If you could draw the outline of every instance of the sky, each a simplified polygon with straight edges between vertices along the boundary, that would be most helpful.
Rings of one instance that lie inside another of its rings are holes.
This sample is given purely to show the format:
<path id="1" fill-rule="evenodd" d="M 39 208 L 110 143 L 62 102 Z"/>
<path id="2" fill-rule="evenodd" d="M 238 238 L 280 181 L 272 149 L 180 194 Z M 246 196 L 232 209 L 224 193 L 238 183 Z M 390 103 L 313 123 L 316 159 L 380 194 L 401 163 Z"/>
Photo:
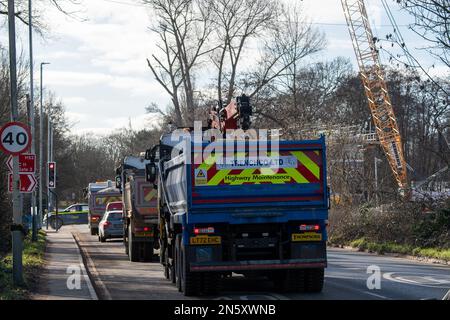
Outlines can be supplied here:
<path id="1" fill-rule="evenodd" d="M 38 35 L 34 35 L 35 85 L 39 89 L 39 64 L 44 61 L 51 64 L 44 66 L 44 86 L 46 95 L 50 91 L 65 104 L 67 117 L 72 125 L 72 132 L 76 134 L 90 133 L 98 135 L 106 134 L 116 129 L 131 125 L 135 129 L 141 129 L 154 123 L 154 117 L 145 113 L 145 107 L 152 103 L 166 107 L 170 102 L 169 97 L 153 78 L 146 61 L 155 51 L 155 36 L 149 29 L 153 18 L 152 14 L 147 8 L 132 0 L 84 0 L 81 6 L 76 8 L 83 19 L 74 19 L 63 15 L 53 8 L 44 14 L 51 33 L 44 39 Z M 327 48 L 304 63 L 329 60 L 339 56 L 349 58 L 355 66 L 356 62 L 340 0 L 302 0 L 304 12 L 316 28 L 326 34 Z M 400 11 L 393 1 L 388 0 L 395 18 L 410 49 L 427 69 L 435 63 L 435 68 L 430 70 L 431 74 L 448 75 L 448 70 L 434 60 L 422 50 L 416 49 L 424 45 L 420 38 L 407 28 L 412 18 Z M 387 16 L 379 0 L 366 0 L 374 35 L 382 37 L 392 29 L 389 25 Z M 17 23 L 17 33 L 18 51 L 28 55 L 28 41 L 26 28 Z M 8 42 L 7 31 L 4 26 L 0 31 L 0 43 L 6 47 Z M 283 0 L 289 2 L 299 0 Z M 387 57 L 382 55 L 382 61 Z"/>

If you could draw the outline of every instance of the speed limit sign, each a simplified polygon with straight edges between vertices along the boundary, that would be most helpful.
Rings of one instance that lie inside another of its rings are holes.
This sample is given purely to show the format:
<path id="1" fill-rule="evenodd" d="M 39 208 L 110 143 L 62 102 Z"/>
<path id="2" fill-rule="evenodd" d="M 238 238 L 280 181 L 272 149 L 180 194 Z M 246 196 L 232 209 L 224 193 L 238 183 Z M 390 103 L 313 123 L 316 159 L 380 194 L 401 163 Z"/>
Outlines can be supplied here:
<path id="1" fill-rule="evenodd" d="M 30 148 L 31 142 L 31 135 L 28 127 L 23 124 L 19 122 L 12 122 L 8 123 L 0 129 L 0 147 L 5 153 L 13 155 L 18 155 Z"/>

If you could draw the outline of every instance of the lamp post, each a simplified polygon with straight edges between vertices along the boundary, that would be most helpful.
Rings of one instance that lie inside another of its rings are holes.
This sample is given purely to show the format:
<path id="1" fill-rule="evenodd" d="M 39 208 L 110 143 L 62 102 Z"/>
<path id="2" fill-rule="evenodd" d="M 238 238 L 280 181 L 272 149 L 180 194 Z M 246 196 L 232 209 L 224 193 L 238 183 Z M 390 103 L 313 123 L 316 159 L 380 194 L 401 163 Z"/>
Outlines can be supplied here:
<path id="1" fill-rule="evenodd" d="M 43 150 L 43 125 L 44 127 L 43 120 L 43 65 L 48 65 L 48 62 L 42 62 L 40 65 L 40 133 L 39 150 L 40 148 L 39 155 L 39 215 L 38 219 L 40 224 L 42 223 L 43 213 L 42 207 L 43 195 L 42 191 L 43 191 L 42 175 L 43 171 L 43 159 L 44 155 Z"/>
<path id="2" fill-rule="evenodd" d="M 34 97 L 34 67 L 33 54 L 32 19 L 32 0 L 28 0 L 29 20 L 29 46 L 30 82 L 30 114 L 31 132 L 32 138 L 31 153 L 35 154 L 36 150 L 35 127 L 35 120 Z M 37 223 L 36 196 L 35 190 L 32 194 L 31 207 L 32 205 L 32 241 L 37 241 Z"/>

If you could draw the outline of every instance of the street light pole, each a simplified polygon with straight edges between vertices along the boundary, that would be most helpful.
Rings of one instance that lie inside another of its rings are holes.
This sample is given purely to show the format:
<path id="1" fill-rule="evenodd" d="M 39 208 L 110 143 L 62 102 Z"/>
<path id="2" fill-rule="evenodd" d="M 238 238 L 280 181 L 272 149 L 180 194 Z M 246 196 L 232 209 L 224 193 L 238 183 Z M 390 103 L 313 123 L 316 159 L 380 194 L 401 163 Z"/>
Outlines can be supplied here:
<path id="1" fill-rule="evenodd" d="M 23 238 L 22 231 L 23 227 L 22 222 L 22 212 L 19 188 L 20 181 L 19 174 L 19 158 L 17 155 L 13 157 L 13 193 L 12 197 L 13 203 L 13 223 L 11 227 L 13 263 L 13 282 L 15 285 L 19 285 L 23 284 L 22 265 Z M 10 93 L 11 119 L 13 122 L 18 120 L 17 89 L 17 71 L 15 31 L 15 15 L 14 0 L 8 0 L 8 18 L 9 40 L 10 75 Z"/>
<path id="2" fill-rule="evenodd" d="M 34 71 L 33 48 L 32 25 L 32 0 L 29 0 L 28 3 L 29 17 L 28 21 L 29 25 L 29 43 L 30 77 L 30 112 L 31 134 L 32 138 L 31 153 L 34 154 L 36 153 L 35 130 L 35 120 L 34 97 Z M 33 190 L 31 202 L 32 210 L 32 241 L 37 241 L 37 223 L 36 200 L 36 192 Z"/>
<path id="3" fill-rule="evenodd" d="M 48 110 L 48 134 L 47 141 L 48 141 L 47 146 L 47 178 L 49 174 L 49 165 L 48 165 L 52 160 L 52 139 L 53 129 L 52 124 L 50 120 L 50 105 L 49 103 Z M 48 212 L 52 212 L 52 194 L 51 194 L 49 185 L 47 184 L 48 204 Z M 48 178 L 47 179 L 47 183 L 48 182 Z M 48 221 L 48 216 L 47 219 Z"/>
<path id="4" fill-rule="evenodd" d="M 39 150 L 40 148 L 39 155 L 39 213 L 38 220 L 40 225 L 43 217 L 43 210 L 42 206 L 43 198 L 43 185 L 42 181 L 43 171 L 43 160 L 44 156 L 43 149 L 43 132 L 44 128 L 43 117 L 43 65 L 50 64 L 46 62 L 42 62 L 40 65 L 40 129 L 40 133 Z"/>

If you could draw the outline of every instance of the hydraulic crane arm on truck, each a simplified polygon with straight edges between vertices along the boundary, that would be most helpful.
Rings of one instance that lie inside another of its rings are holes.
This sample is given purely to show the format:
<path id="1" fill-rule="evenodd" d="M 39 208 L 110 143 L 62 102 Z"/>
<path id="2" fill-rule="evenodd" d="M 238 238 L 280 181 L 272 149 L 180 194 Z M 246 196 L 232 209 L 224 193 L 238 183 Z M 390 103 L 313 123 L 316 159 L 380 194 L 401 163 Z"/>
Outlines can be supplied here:
<path id="1" fill-rule="evenodd" d="M 375 44 L 365 5 L 364 0 L 341 0 L 350 35 L 358 63 L 361 78 L 369 104 L 373 120 L 380 143 L 387 158 L 393 174 L 402 194 L 404 194 L 408 191 L 407 170 L 407 166 L 404 154 L 401 136 L 388 91 L 380 61 L 378 51 Z"/>

